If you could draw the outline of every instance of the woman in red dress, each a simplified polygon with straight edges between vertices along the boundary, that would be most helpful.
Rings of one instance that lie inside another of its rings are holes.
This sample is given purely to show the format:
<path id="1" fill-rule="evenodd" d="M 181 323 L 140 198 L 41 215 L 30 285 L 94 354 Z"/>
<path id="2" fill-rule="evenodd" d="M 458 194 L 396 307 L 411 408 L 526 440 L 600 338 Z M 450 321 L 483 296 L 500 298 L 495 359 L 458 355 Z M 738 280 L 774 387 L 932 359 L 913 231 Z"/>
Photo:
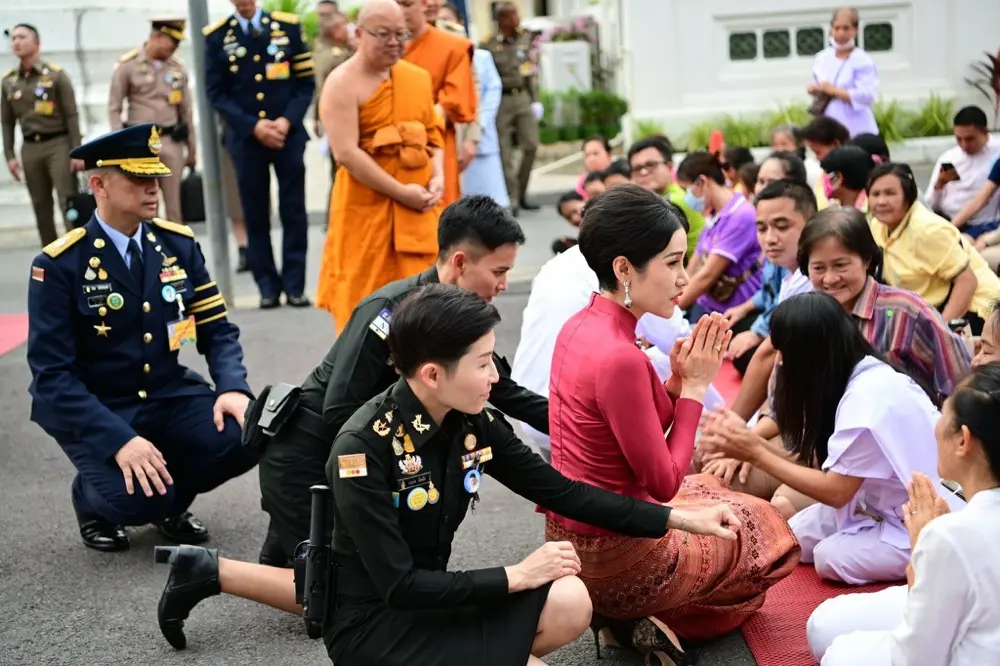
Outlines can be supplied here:
<path id="1" fill-rule="evenodd" d="M 553 466 L 565 475 L 625 495 L 684 508 L 702 508 L 724 502 L 730 506 L 744 525 L 734 542 L 671 531 L 660 540 L 619 536 L 548 512 L 546 539 L 572 542 L 581 558 L 582 574 L 594 603 L 595 631 L 611 645 L 631 644 L 659 664 L 690 664 L 694 655 L 683 650 L 677 636 L 694 640 L 718 637 L 738 627 L 763 605 L 766 590 L 794 570 L 801 550 L 786 522 L 766 500 L 731 492 L 723 481 L 709 475 L 688 476 L 704 395 L 716 375 L 731 335 L 720 314 L 702 317 L 689 338 L 678 340 L 670 352 L 673 374 L 664 385 L 634 339 L 637 319 L 649 312 L 669 319 L 688 280 L 683 264 L 687 238 L 680 221 L 659 196 L 630 184 L 607 191 L 588 203 L 581 228 L 580 249 L 598 278 L 601 291 L 561 329 L 554 352 L 550 384 L 550 425 Z"/>

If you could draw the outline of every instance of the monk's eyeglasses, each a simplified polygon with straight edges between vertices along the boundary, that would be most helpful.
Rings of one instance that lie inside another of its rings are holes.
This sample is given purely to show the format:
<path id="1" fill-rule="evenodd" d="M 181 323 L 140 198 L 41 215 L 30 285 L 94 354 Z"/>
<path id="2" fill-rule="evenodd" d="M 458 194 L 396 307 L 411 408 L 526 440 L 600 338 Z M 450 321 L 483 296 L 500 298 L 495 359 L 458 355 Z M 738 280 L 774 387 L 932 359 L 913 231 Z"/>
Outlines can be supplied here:
<path id="1" fill-rule="evenodd" d="M 362 28 L 362 30 L 379 41 L 385 43 L 389 43 L 391 39 L 395 38 L 395 40 L 401 43 L 405 43 L 411 39 L 412 35 L 411 31 L 404 31 L 392 32 L 384 30 L 372 31 L 366 28 Z"/>

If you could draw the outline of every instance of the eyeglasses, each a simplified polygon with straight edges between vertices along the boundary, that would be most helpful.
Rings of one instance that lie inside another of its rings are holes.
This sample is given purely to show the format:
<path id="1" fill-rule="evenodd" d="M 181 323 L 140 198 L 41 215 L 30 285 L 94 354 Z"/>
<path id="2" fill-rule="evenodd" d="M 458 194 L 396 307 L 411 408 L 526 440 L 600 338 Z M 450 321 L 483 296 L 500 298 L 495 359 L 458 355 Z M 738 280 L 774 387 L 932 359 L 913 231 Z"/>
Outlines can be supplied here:
<path id="1" fill-rule="evenodd" d="M 366 28 L 362 28 L 363 31 L 373 37 L 377 40 L 384 43 L 389 43 L 393 38 L 400 43 L 404 43 L 410 40 L 413 35 L 409 30 L 393 32 L 386 30 L 380 30 L 376 32 L 370 30 Z"/>
<path id="2" fill-rule="evenodd" d="M 641 174 L 655 169 L 659 166 L 664 165 L 666 162 L 662 160 L 654 160 L 639 164 L 635 164 L 631 165 L 631 170 L 633 174 Z"/>

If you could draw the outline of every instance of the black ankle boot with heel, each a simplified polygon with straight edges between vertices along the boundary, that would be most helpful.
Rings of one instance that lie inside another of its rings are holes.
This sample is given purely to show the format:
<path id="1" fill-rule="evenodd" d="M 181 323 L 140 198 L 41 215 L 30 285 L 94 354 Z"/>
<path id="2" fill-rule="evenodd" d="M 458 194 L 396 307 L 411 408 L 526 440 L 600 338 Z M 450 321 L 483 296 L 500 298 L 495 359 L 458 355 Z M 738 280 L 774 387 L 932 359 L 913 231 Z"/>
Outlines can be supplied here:
<path id="1" fill-rule="evenodd" d="M 597 659 L 602 659 L 601 648 L 601 639 L 603 634 L 605 642 L 608 646 L 628 650 L 632 649 L 632 637 L 635 621 L 627 620 L 617 620 L 593 613 L 590 627 L 593 633 Z"/>

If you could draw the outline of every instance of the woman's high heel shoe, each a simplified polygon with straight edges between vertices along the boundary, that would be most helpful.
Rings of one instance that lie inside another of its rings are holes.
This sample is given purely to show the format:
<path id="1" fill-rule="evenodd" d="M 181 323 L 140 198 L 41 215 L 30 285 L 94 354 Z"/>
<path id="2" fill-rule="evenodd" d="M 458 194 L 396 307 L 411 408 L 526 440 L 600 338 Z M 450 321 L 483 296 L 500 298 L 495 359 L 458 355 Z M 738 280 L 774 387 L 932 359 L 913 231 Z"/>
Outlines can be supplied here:
<path id="1" fill-rule="evenodd" d="M 632 633 L 635 621 L 615 620 L 593 612 L 590 627 L 593 633 L 597 659 L 602 659 L 601 648 L 601 640 L 603 635 L 604 642 L 609 646 L 617 648 L 628 649 L 632 647 Z"/>
<path id="2" fill-rule="evenodd" d="M 632 634 L 632 644 L 644 654 L 644 665 L 649 666 L 693 666 L 697 661 L 697 653 L 692 650 L 685 651 L 681 649 L 650 619 L 644 618 L 637 623 Z"/>

